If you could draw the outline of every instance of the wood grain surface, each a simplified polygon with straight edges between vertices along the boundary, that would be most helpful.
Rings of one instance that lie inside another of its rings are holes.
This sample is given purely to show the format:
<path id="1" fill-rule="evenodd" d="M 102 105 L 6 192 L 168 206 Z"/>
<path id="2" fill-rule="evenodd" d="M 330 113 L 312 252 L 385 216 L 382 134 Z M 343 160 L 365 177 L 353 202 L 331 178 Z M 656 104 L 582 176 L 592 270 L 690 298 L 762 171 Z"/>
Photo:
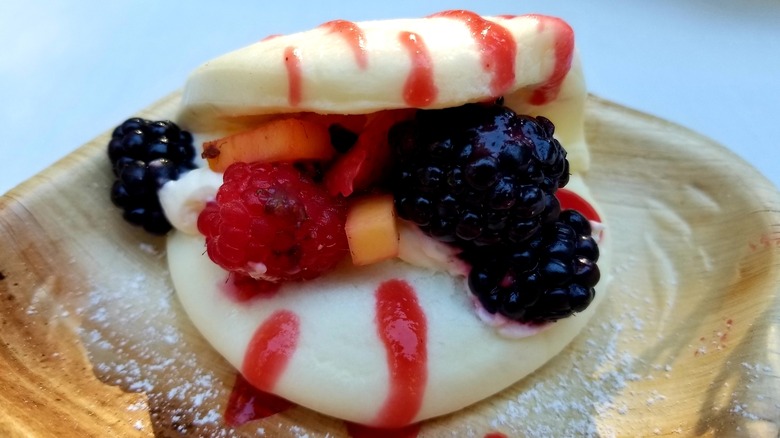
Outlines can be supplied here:
<path id="1" fill-rule="evenodd" d="M 561 354 L 536 373 L 495 396 L 459 412 L 422 423 L 419 436 L 482 436 L 497 431 L 509 436 L 778 436 L 780 429 L 780 194 L 770 183 L 731 152 L 686 129 L 591 96 L 587 111 L 587 131 L 593 157 L 587 180 L 604 209 L 616 259 L 608 298 L 586 330 Z M 179 307 L 167 276 L 164 239 L 149 236 L 123 222 L 108 196 L 112 175 L 105 155 L 109 131 L 0 198 L 0 436 L 305 436 L 347 436 L 345 424 L 299 407 L 234 428 L 225 425 L 222 418 L 236 374 L 200 337 Z M 179 97 L 175 92 L 136 115 L 152 119 L 173 118 Z"/>

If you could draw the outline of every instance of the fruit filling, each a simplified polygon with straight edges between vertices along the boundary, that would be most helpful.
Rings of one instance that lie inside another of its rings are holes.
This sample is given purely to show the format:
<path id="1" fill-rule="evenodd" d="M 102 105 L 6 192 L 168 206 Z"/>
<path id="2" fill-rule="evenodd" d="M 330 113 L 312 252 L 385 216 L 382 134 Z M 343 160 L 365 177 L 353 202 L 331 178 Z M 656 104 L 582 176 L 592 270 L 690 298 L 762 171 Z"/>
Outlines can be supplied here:
<path id="1" fill-rule="evenodd" d="M 219 189 L 215 201 L 208 204 L 198 218 L 198 229 L 206 238 L 206 246 L 210 259 L 227 271 L 250 276 L 257 280 L 275 283 L 313 279 L 335 267 L 349 252 L 344 228 L 346 213 L 345 204 L 342 199 L 330 196 L 324 188 L 298 167 L 289 162 L 251 163 L 236 162 L 226 169 L 223 184 Z"/>
<path id="2" fill-rule="evenodd" d="M 217 172 L 224 172 L 230 164 L 237 162 L 271 162 L 305 160 L 327 160 L 332 157 L 335 152 L 332 146 L 327 126 L 298 118 L 284 118 L 264 123 L 251 130 L 208 142 L 203 145 L 202 157 L 207 160 L 210 168 Z"/>
<path id="3" fill-rule="evenodd" d="M 566 151 L 554 136 L 555 127 L 549 119 L 516 114 L 500 101 L 468 104 L 459 107 L 433 110 L 389 110 L 363 116 L 300 114 L 270 120 L 246 131 L 204 143 L 202 156 L 213 171 L 224 171 L 222 186 L 198 216 L 197 229 L 205 236 L 209 259 L 238 277 L 255 279 L 263 291 L 288 282 L 311 280 L 330 271 L 351 254 L 352 264 L 362 266 L 401 256 L 403 248 L 420 248 L 402 239 L 429 239 L 449 248 L 441 259 L 456 257 L 469 268 L 464 272 L 480 312 L 532 325 L 556 321 L 584 310 L 592 302 L 599 277 L 598 247 L 587 215 L 594 210 L 585 202 L 585 211 L 561 210 L 560 191 L 569 181 L 569 165 Z M 182 145 L 192 138 L 172 124 L 131 119 L 117 129 L 108 151 L 119 179 L 113 191 L 118 204 L 143 207 L 142 213 L 126 213 L 130 220 L 152 215 L 150 206 L 160 205 L 153 192 L 169 179 L 190 168 L 193 154 Z M 420 234 L 398 231 L 411 226 L 420 229 Z M 146 228 L 163 233 L 168 229 L 152 224 Z M 145 181 L 137 190 L 135 180 Z"/>

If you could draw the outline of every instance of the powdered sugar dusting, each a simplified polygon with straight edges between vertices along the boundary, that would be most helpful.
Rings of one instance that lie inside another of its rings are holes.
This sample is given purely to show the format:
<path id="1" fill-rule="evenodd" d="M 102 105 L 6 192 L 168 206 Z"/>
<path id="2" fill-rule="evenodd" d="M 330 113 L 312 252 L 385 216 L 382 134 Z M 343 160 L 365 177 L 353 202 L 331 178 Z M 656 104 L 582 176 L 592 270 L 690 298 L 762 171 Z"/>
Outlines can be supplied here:
<path id="1" fill-rule="evenodd" d="M 236 427 L 226 426 L 223 416 L 237 372 L 201 336 L 189 320 L 175 295 L 166 267 L 164 247 L 143 243 L 144 248 L 135 253 L 119 256 L 121 269 L 95 269 L 85 290 L 73 294 L 65 307 L 57 309 L 57 313 L 70 314 L 78 321 L 74 328 L 86 348 L 96 376 L 107 384 L 120 387 L 123 391 L 144 393 L 146 398 L 127 406 L 128 425 L 140 432 L 164 436 L 202 436 L 217 437 L 277 435 L 286 436 L 324 436 L 290 424 L 301 423 L 295 418 L 313 414 L 292 410 L 286 413 L 292 420 L 279 422 L 280 416 L 255 421 Z M 321 417 L 318 424 L 330 430 L 339 430 L 340 421 Z M 43 307 L 32 304 L 29 312 L 41 313 Z M 151 263 L 155 268 L 136 263 L 138 258 Z M 143 415 L 148 415 L 153 431 L 148 427 Z"/>
<path id="2" fill-rule="evenodd" d="M 678 387 L 686 378 L 687 366 L 675 367 L 679 352 L 667 346 L 676 344 L 667 337 L 660 337 L 658 327 L 667 310 L 648 305 L 646 293 L 639 288 L 613 281 L 610 292 L 610 299 L 602 305 L 590 323 L 568 349 L 528 378 L 494 398 L 480 404 L 475 415 L 490 419 L 488 425 L 491 430 L 499 430 L 509 436 L 589 436 L 607 437 L 633 435 L 682 435 L 694 432 L 690 418 L 677 424 L 663 418 L 684 401 Z M 739 400 L 746 394 L 726 391 L 728 411 L 750 421 L 762 420 L 754 406 Z M 771 366 L 743 363 L 739 375 L 748 385 L 771 372 Z M 635 269 L 636 261 L 629 257 L 613 268 L 613 274 Z M 734 323 L 728 318 L 723 328 L 713 333 L 719 342 Z M 649 428 L 630 430 L 640 424 L 653 425 Z M 484 436 L 484 431 L 470 430 L 471 435 Z"/>
<path id="3" fill-rule="evenodd" d="M 74 311 L 81 319 L 81 325 L 77 330 L 85 345 L 97 376 L 105 382 L 131 392 L 145 392 L 149 402 L 137 403 L 127 407 L 128 412 L 148 411 L 156 429 L 168 429 L 176 433 L 187 434 L 195 431 L 213 436 L 231 436 L 236 432 L 222 425 L 222 405 L 232 382 L 233 370 L 201 344 L 203 342 L 186 331 L 192 330 L 169 285 L 166 272 L 163 278 L 150 278 L 142 274 L 115 275 L 108 281 L 98 278 L 92 279 L 95 286 Z M 152 258 L 161 254 L 149 244 L 149 249 L 142 251 Z M 138 421 L 132 425 L 140 432 L 144 429 L 142 422 Z"/>

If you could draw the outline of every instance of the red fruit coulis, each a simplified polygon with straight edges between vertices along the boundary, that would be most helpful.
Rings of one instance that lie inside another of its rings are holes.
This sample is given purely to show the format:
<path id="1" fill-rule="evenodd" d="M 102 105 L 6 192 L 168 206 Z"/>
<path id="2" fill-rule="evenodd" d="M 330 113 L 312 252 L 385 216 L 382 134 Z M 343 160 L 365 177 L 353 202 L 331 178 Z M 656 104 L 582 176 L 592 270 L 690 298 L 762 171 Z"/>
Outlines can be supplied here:
<path id="1" fill-rule="evenodd" d="M 300 332 L 298 316 L 289 310 L 278 310 L 262 323 L 253 336 L 247 348 L 242 366 L 242 373 L 253 386 L 264 391 L 272 391 L 284 371 L 296 349 Z"/>
<path id="2" fill-rule="evenodd" d="M 510 31 L 501 25 L 483 18 L 477 14 L 466 10 L 451 10 L 434 14 L 433 17 L 446 17 L 461 21 L 468 27 L 472 37 L 478 45 L 484 70 L 492 74 L 490 85 L 491 91 L 495 96 L 499 96 L 512 86 L 515 80 L 515 62 L 517 49 L 514 37 Z"/>
<path id="3" fill-rule="evenodd" d="M 431 16 L 449 18 L 463 22 L 468 28 L 473 39 L 479 48 L 483 69 L 491 74 L 490 88 L 493 95 L 498 96 L 510 89 L 515 81 L 515 65 L 518 48 L 513 34 L 505 27 L 467 10 L 448 10 Z M 540 15 L 526 15 L 522 17 L 537 19 L 539 32 L 548 31 L 551 27 L 554 34 L 554 66 L 549 78 L 536 88 L 530 98 L 530 104 L 543 105 L 555 99 L 572 64 L 574 44 L 573 29 L 560 18 Z M 412 60 L 412 67 L 407 77 L 403 91 L 403 97 L 406 103 L 415 107 L 429 106 L 437 98 L 438 90 L 433 78 L 433 63 L 429 52 L 419 34 L 403 31 L 399 33 L 399 41 L 409 53 Z M 357 23 L 345 20 L 334 20 L 320 25 L 331 32 L 340 34 L 352 49 L 357 65 L 362 69 L 367 68 L 366 34 Z M 291 106 L 299 106 L 302 96 L 301 52 L 293 46 L 285 48 L 284 59 L 288 74 L 289 92 L 288 99 Z M 519 16 L 503 15 L 498 18 L 509 20 Z"/>
<path id="4" fill-rule="evenodd" d="M 338 33 L 350 46 L 354 54 L 358 66 L 362 69 L 367 68 L 367 59 L 366 40 L 364 31 L 355 23 L 347 20 L 333 20 L 320 25 L 332 33 Z"/>
<path id="5" fill-rule="evenodd" d="M 375 428 L 354 423 L 349 422 L 345 422 L 349 436 L 352 438 L 416 438 L 419 434 L 421 426 L 418 422 L 414 424 L 400 428 L 388 429 Z"/>
<path id="6" fill-rule="evenodd" d="M 579 195 L 570 190 L 563 188 L 556 190 L 555 195 L 561 206 L 561 210 L 573 209 L 579 212 L 589 220 L 596 222 L 602 222 L 601 218 L 592 205 Z"/>
<path id="7" fill-rule="evenodd" d="M 555 99 L 567 74 L 571 67 L 574 51 L 574 34 L 572 28 L 564 21 L 556 17 L 543 16 L 539 15 L 531 15 L 538 20 L 538 31 L 543 32 L 548 26 L 553 28 L 555 33 L 554 40 L 554 51 L 555 61 L 552 73 L 545 83 L 536 89 L 530 98 L 530 103 L 534 105 L 543 105 Z"/>
<path id="8" fill-rule="evenodd" d="M 229 273 L 225 281 L 220 284 L 220 288 L 226 296 L 235 302 L 240 303 L 245 303 L 260 298 L 271 298 L 275 296 L 280 288 L 281 284 L 266 281 L 256 280 L 248 276 L 234 273 Z"/>
<path id="9" fill-rule="evenodd" d="M 268 417 L 278 413 L 283 412 L 297 405 L 287 400 L 277 396 L 260 390 L 251 385 L 244 377 L 238 374 L 231 392 L 224 415 L 225 423 L 231 426 L 237 427 L 252 421 Z"/>
<path id="10" fill-rule="evenodd" d="M 433 62 L 430 54 L 423 40 L 418 34 L 404 31 L 399 34 L 399 41 L 409 54 L 411 61 L 411 69 L 404 85 L 403 93 L 403 97 L 406 103 L 414 107 L 424 107 L 430 105 L 436 97 L 438 91 L 433 79 Z"/>
<path id="11" fill-rule="evenodd" d="M 284 60 L 288 75 L 288 100 L 290 105 L 294 107 L 300 103 L 302 94 L 302 84 L 301 61 L 300 49 L 290 46 L 285 48 L 284 56 Z"/>
<path id="12" fill-rule="evenodd" d="M 379 336 L 386 350 L 389 375 L 389 393 L 374 423 L 383 427 L 398 427 L 407 425 L 415 418 L 421 406 L 427 379 L 427 321 L 423 310 L 418 303 L 416 293 L 406 281 L 396 279 L 383 282 L 376 291 L 376 322 Z"/>
<path id="13" fill-rule="evenodd" d="M 260 40 L 260 42 L 263 42 L 271 40 L 281 36 L 281 34 L 271 34 L 267 36 Z"/>

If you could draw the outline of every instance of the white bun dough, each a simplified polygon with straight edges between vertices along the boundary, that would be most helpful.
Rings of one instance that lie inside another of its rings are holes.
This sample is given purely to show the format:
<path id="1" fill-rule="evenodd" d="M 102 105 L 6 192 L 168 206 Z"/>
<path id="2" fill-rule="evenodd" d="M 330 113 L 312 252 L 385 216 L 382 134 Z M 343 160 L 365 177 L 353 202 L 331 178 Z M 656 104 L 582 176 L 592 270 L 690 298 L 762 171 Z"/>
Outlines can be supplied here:
<path id="1" fill-rule="evenodd" d="M 363 22 L 353 25 L 363 32 L 365 63 L 362 67 L 348 38 L 323 26 L 304 32 L 267 39 L 209 61 L 194 71 L 185 85 L 179 119 L 185 127 L 198 133 L 230 127 L 255 120 L 256 116 L 307 111 L 319 113 L 356 114 L 410 106 L 404 98 L 404 88 L 412 68 L 411 56 L 399 41 L 401 32 L 412 32 L 424 42 L 429 54 L 436 97 L 426 108 L 446 108 L 503 96 L 507 104 L 521 114 L 544 115 L 556 124 L 556 136 L 566 148 L 573 173 L 586 171 L 588 164 L 588 155 L 583 133 L 583 110 L 586 94 L 582 73 L 569 25 L 557 18 L 534 15 L 522 15 L 513 18 L 485 17 L 486 23 L 496 23 L 508 32 L 515 43 L 514 76 L 501 91 L 494 86 L 495 70 L 485 69 L 484 49 L 464 22 L 453 18 L 439 17 Z M 542 102 L 533 103 L 533 93 L 552 82 L 561 82 L 554 93 Z M 300 80 L 288 71 L 291 49 L 299 57 Z M 300 87 L 300 100 L 290 102 L 290 86 Z M 559 80 L 550 80 L 558 74 L 564 74 Z M 496 33 L 495 27 L 487 32 Z"/>
<path id="2" fill-rule="evenodd" d="M 186 189 L 171 190 L 164 205 L 167 213 L 176 210 L 167 204 L 180 204 L 178 210 L 187 213 L 188 225 L 168 237 L 168 260 L 173 281 L 182 305 L 197 328 L 222 356 L 241 371 L 249 345 L 259 327 L 278 311 L 294 314 L 299 320 L 297 344 L 271 392 L 296 403 L 328 415 L 367 425 L 399 427 L 381 416 L 391 390 L 388 354 L 378 335 L 376 290 L 384 280 L 403 279 L 413 288 L 427 325 L 427 377 L 420 407 L 404 424 L 454 412 L 514 384 L 556 355 L 580 332 L 604 297 L 606 277 L 597 288 L 597 295 L 588 310 L 550 325 L 528 338 L 508 339 L 478 318 L 465 278 L 395 260 L 358 268 L 346 265 L 311 282 L 285 284 L 275 296 L 238 303 L 223 291 L 227 274 L 206 256 L 203 236 L 194 234 L 192 206 L 203 206 L 208 194 L 200 186 L 195 202 L 187 196 Z M 403 97 L 403 88 L 412 67 L 409 53 L 398 43 L 401 31 L 415 33 L 425 41 L 431 60 L 436 96 L 426 108 L 450 107 L 504 96 L 505 104 L 521 114 L 542 115 L 556 123 L 556 135 L 568 152 L 573 177 L 568 187 L 599 209 L 578 174 L 588 169 L 588 152 L 583 133 L 583 108 L 586 95 L 582 73 L 573 47 L 557 91 L 545 102 L 533 101 L 534 92 L 548 83 L 559 67 L 561 45 L 572 31 L 564 22 L 550 17 L 520 16 L 514 18 L 488 18 L 508 30 L 517 44 L 513 81 L 502 90 L 496 90 L 492 74 L 483 67 L 479 44 L 463 21 L 443 17 L 354 23 L 363 33 L 364 63 L 356 62 L 356 52 L 342 37 L 322 27 L 307 32 L 271 38 L 213 60 L 196 70 L 186 84 L 179 121 L 204 140 L 281 113 L 310 111 L 320 113 L 363 114 L 386 109 L 410 107 Z M 284 57 L 295 53 L 298 71 L 293 81 Z M 609 272 L 609 252 L 602 241 L 601 273 Z M 289 87 L 298 87 L 297 95 L 292 101 Z"/>

